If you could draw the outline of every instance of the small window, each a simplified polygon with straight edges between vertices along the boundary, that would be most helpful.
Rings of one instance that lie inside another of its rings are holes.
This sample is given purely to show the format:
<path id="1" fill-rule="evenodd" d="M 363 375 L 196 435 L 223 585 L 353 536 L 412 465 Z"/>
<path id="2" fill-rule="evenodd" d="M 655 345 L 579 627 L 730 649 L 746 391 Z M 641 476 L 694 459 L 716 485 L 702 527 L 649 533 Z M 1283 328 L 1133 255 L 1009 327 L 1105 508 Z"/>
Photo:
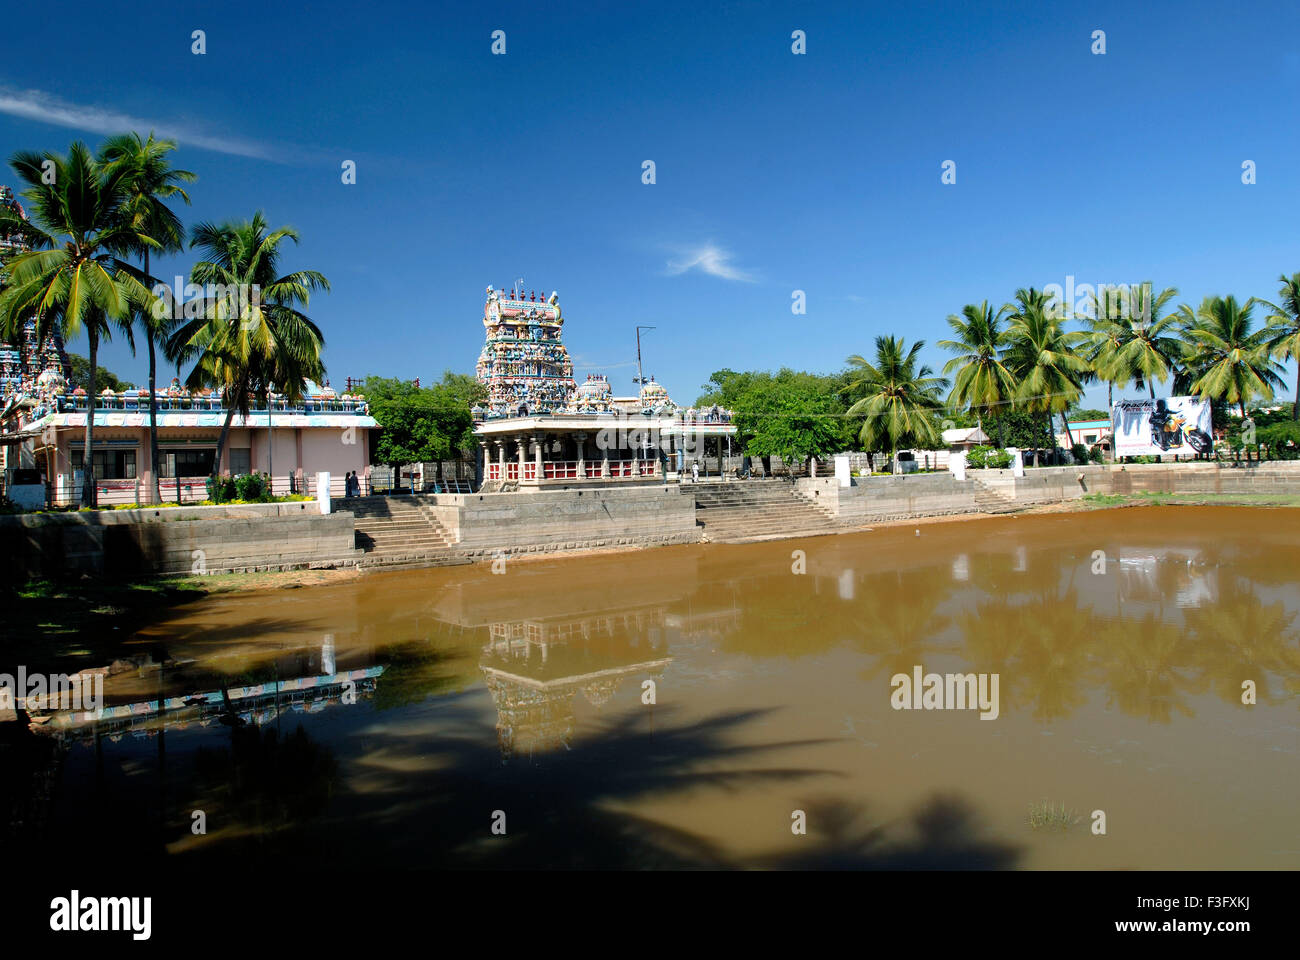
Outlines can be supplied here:
<path id="1" fill-rule="evenodd" d="M 229 455 L 230 471 L 232 475 L 242 475 L 251 473 L 251 452 L 250 448 L 230 448 Z"/>
<path id="2" fill-rule="evenodd" d="M 215 449 L 169 451 L 161 455 L 161 476 L 170 478 L 203 477 L 210 475 L 215 454 Z"/>
<path id="3" fill-rule="evenodd" d="M 101 450 L 92 450 L 92 462 L 95 479 L 136 479 L 136 450 Z M 73 449 L 71 459 L 71 463 L 74 473 L 82 470 L 83 462 L 83 450 Z"/>

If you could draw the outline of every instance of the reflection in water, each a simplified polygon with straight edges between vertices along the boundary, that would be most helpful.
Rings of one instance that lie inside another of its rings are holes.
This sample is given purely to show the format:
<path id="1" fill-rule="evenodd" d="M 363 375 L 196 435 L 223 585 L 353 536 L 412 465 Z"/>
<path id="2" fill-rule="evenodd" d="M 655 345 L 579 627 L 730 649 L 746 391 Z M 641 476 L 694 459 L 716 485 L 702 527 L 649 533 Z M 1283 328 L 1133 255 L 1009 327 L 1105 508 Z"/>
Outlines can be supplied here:
<path id="1" fill-rule="evenodd" d="M 492 623 L 480 666 L 498 713 L 497 731 L 503 757 L 571 746 L 575 728 L 573 700 L 579 693 L 593 707 L 603 706 L 628 677 L 660 677 L 671 659 L 663 648 L 663 610 L 653 610 L 568 620 Z"/>
<path id="2" fill-rule="evenodd" d="M 237 860 L 283 850 L 368 864 L 479 866 L 1035 867 L 1297 867 L 1294 845 L 1279 844 L 1300 779 L 1296 753 L 1300 598 L 1291 576 L 1294 512 L 1177 507 L 935 525 L 924 539 L 893 529 L 786 543 L 698 546 L 517 564 L 503 577 L 477 566 L 377 575 L 357 584 L 208 599 L 133 638 L 134 668 L 108 677 L 105 711 L 0 725 L 9 842 L 48 850 L 107 823 L 124 850 L 168 850 L 172 856 Z M 893 712 L 888 678 L 915 668 L 1000 674 L 1000 718 L 988 724 L 960 712 Z M 1044 795 L 1116 812 L 1124 844 L 1025 833 L 1023 809 Z M 485 818 L 499 808 L 509 816 L 508 836 L 492 840 Z M 798 841 L 788 830 L 792 809 L 809 812 L 809 836 Z M 187 816 L 204 808 L 211 832 L 192 836 Z M 806 551 L 806 574 L 791 573 L 791 549 Z M 1179 838 L 1215 824 L 1200 848 Z M 1257 706 L 1242 706 L 1243 681 L 1258 688 Z M 1112 560 L 1094 574 L 1096 550 Z"/>

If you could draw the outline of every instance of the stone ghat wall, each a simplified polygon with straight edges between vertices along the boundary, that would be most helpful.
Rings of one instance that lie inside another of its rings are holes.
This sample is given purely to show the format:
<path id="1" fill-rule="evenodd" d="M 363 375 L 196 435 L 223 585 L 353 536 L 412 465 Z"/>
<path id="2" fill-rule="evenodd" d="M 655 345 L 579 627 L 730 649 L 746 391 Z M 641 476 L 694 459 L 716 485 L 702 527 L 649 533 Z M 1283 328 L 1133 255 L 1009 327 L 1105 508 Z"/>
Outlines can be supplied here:
<path id="1" fill-rule="evenodd" d="M 320 516 L 316 502 L 300 503 L 29 515 L 0 517 L 0 571 L 16 580 L 86 574 L 126 578 L 159 575 L 288 569 L 342 564 L 356 560 L 355 527 L 350 512 Z"/>
<path id="2" fill-rule="evenodd" d="M 436 495 L 431 510 L 450 536 L 457 552 L 467 556 L 489 555 L 498 550 L 510 553 L 620 546 L 648 546 L 699 541 L 695 518 L 694 498 L 690 491 L 674 484 L 665 486 L 537 492 L 458 495 Z"/>
<path id="3" fill-rule="evenodd" d="M 1300 461 L 1294 462 L 1272 462 L 1257 466 L 1233 466 L 1207 462 L 1030 468 L 1023 477 L 1014 477 L 1010 470 L 971 470 L 967 476 L 1019 504 L 1053 503 L 1095 494 L 1155 493 L 1244 495 L 1273 494 L 1300 494 Z"/>
<path id="4" fill-rule="evenodd" d="M 1015 477 L 1011 470 L 969 470 L 964 483 L 945 473 L 891 477 L 856 478 L 853 487 L 840 488 L 832 477 L 798 480 L 798 492 L 824 507 L 847 524 L 874 520 L 974 512 L 979 509 L 975 499 L 981 488 L 996 495 L 1003 504 L 1024 506 L 1062 502 L 1092 494 L 1158 493 L 1243 495 L 1300 494 L 1300 461 L 1236 467 L 1205 462 L 1029 468 L 1023 477 Z"/>
<path id="5" fill-rule="evenodd" d="M 972 513 L 976 511 L 974 483 L 957 481 L 949 472 L 890 477 L 857 478 L 853 487 L 841 488 L 835 478 L 805 478 L 795 482 L 800 494 L 826 509 L 834 516 L 847 524 L 856 524 L 879 520 Z"/>

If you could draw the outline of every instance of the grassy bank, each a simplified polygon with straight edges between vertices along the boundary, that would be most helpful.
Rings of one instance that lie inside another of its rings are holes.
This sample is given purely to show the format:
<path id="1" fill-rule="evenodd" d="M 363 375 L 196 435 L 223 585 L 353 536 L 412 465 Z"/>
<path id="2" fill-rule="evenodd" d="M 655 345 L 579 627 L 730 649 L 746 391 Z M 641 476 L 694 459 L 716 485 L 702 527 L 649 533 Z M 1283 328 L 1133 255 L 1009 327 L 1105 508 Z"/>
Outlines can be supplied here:
<path id="1" fill-rule="evenodd" d="M 1300 506 L 1300 494 L 1228 494 L 1139 492 L 1130 494 L 1089 494 L 1076 501 L 1077 509 L 1090 510 L 1124 506 L 1191 505 L 1202 505 L 1294 507 Z"/>
<path id="2" fill-rule="evenodd" d="M 119 583 L 89 578 L 65 581 L 33 580 L 21 585 L 1 588 L 5 615 L 0 621 L 0 671 L 19 664 L 68 673 L 87 668 L 105 666 L 115 660 L 151 652 L 132 638 L 139 629 L 168 615 L 174 609 L 215 594 L 279 588 L 288 589 L 354 577 L 357 573 L 353 571 L 290 571 L 281 573 L 229 574 Z"/>

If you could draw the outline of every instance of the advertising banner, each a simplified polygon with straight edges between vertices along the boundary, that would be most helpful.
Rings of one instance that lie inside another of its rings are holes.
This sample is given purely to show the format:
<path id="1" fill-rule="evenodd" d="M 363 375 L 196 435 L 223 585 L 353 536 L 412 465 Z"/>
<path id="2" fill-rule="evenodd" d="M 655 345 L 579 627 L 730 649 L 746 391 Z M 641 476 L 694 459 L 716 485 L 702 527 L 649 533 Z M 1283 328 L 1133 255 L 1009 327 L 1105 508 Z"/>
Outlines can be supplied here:
<path id="1" fill-rule="evenodd" d="M 1212 453 L 1213 442 L 1210 401 L 1201 398 L 1184 396 L 1146 400 L 1123 400 L 1115 403 L 1112 410 L 1113 443 L 1115 457 L 1172 454 Z"/>

